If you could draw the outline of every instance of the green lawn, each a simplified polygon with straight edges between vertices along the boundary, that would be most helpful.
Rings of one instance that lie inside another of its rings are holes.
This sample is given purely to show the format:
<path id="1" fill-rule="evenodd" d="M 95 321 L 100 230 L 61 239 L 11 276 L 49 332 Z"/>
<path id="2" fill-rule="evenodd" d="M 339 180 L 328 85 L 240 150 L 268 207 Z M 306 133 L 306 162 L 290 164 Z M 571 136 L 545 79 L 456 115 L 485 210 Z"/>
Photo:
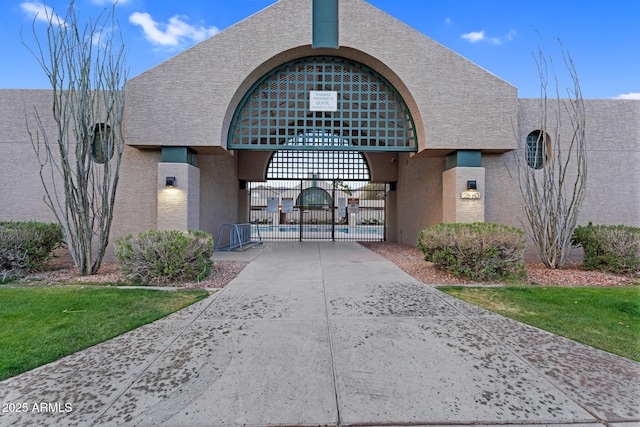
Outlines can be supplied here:
<path id="1" fill-rule="evenodd" d="M 24 288 L 0 288 L 0 380 L 16 375 L 114 337 L 160 318 L 205 298 L 210 294 L 202 290 L 165 291 L 141 289 L 58 287 L 28 287 Z"/>
<path id="2" fill-rule="evenodd" d="M 640 362 L 640 287 L 610 287 L 606 288 L 584 287 L 542 287 L 520 286 L 490 287 L 468 287 L 446 286 L 437 289 L 466 301 L 513 319 L 568 338 Z"/>

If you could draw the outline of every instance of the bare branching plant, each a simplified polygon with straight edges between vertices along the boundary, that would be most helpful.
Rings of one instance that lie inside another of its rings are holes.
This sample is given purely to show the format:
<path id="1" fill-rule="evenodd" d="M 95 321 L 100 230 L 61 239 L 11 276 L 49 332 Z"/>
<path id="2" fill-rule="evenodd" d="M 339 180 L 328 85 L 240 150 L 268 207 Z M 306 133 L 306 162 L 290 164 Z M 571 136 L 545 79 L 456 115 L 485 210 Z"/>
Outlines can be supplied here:
<path id="1" fill-rule="evenodd" d="M 51 87 L 52 103 L 50 111 L 40 111 L 34 106 L 33 117 L 37 130 L 28 129 L 33 147 L 40 165 L 40 175 L 45 191 L 45 203 L 53 212 L 62 227 L 64 239 L 79 273 L 83 275 L 94 274 L 99 268 L 108 244 L 123 148 L 122 122 L 124 107 L 124 86 L 126 79 L 124 45 L 121 38 L 115 43 L 116 25 L 114 9 L 106 10 L 96 19 L 81 23 L 72 0 L 64 18 L 47 8 L 45 17 L 36 17 L 32 27 L 35 42 L 31 46 L 23 41 L 48 77 Z M 46 18 L 46 35 L 38 34 L 38 23 Z"/>
<path id="2" fill-rule="evenodd" d="M 518 137 L 519 150 L 515 152 L 518 166 L 520 190 L 524 199 L 525 228 L 534 244 L 541 260 L 547 267 L 555 269 L 562 267 L 566 261 L 571 247 L 571 239 L 586 192 L 587 164 L 587 150 L 585 134 L 585 113 L 582 93 L 575 67 L 570 55 L 560 43 L 565 67 L 569 74 L 573 86 L 567 89 L 567 97 L 561 98 L 557 75 L 553 69 L 551 60 L 540 50 L 536 58 L 537 70 L 539 75 L 541 92 L 538 113 L 538 128 L 525 138 Z M 550 67 L 555 90 L 553 97 L 548 96 Z M 519 122 L 519 129 L 523 129 L 523 124 Z"/>

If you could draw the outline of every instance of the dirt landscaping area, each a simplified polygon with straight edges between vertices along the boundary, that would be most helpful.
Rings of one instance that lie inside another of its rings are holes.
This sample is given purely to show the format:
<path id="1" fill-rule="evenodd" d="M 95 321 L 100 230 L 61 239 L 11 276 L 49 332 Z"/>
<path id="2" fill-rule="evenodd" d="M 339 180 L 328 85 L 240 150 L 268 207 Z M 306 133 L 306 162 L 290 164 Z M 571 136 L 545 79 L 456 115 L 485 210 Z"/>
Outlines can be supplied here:
<path id="1" fill-rule="evenodd" d="M 80 276 L 77 272 L 70 256 L 67 251 L 59 250 L 55 258 L 48 262 L 48 270 L 27 276 L 23 282 L 33 283 L 35 285 L 40 285 L 44 282 L 50 284 L 63 283 L 80 283 L 84 282 L 93 283 L 121 283 L 126 282 L 116 263 L 103 263 L 96 274 L 89 276 Z M 228 261 L 216 261 L 209 276 L 205 280 L 198 282 L 189 282 L 173 283 L 166 285 L 171 287 L 201 289 L 207 289 L 222 288 L 237 276 L 248 263 L 240 261 Z"/>
<path id="2" fill-rule="evenodd" d="M 640 284 L 640 279 L 598 271 L 585 271 L 580 269 L 579 265 L 568 263 L 564 268 L 557 270 L 548 269 L 541 264 L 528 263 L 526 267 L 527 277 L 526 283 L 531 285 L 548 286 L 630 286 Z M 474 282 L 454 277 L 446 272 L 436 269 L 433 264 L 424 261 L 422 253 L 415 247 L 404 244 L 389 242 L 363 242 L 362 245 L 388 259 L 410 275 L 428 285 L 452 285 L 473 284 Z M 35 284 L 42 284 L 42 281 L 52 284 L 60 282 L 75 282 L 112 283 L 125 281 L 116 263 L 104 263 L 96 275 L 82 277 L 78 275 L 68 254 L 61 253 L 49 263 L 49 270 L 28 276 L 28 280 Z M 216 261 L 211 273 L 206 279 L 200 282 L 172 283 L 170 286 L 184 288 L 222 288 L 240 273 L 247 263 L 239 261 Z"/>
<path id="3" fill-rule="evenodd" d="M 548 269 L 542 264 L 527 263 L 526 268 L 527 277 L 526 283 L 531 285 L 548 286 L 565 286 L 569 287 L 586 286 L 631 286 L 639 283 L 640 279 L 606 272 L 581 270 L 577 264 L 567 263 L 564 268 L 556 270 Z M 433 285 L 452 285 L 471 284 L 475 282 L 454 277 L 446 272 L 437 270 L 433 264 L 425 261 L 422 253 L 418 248 L 404 244 L 388 242 L 363 242 L 362 245 L 388 259 L 410 275 L 426 284 Z"/>

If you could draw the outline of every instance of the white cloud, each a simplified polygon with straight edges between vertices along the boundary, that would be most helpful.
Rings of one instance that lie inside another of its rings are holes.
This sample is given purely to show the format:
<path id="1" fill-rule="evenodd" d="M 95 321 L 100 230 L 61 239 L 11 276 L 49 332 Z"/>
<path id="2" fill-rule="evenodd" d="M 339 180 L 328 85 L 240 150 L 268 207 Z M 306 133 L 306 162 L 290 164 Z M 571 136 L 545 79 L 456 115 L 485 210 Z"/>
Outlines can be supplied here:
<path id="1" fill-rule="evenodd" d="M 464 34 L 461 37 L 473 43 L 480 41 L 485 39 L 485 35 L 483 30 L 478 32 L 472 32 Z"/>
<path id="2" fill-rule="evenodd" d="M 22 10 L 38 21 L 46 22 L 47 23 L 50 21 L 59 25 L 66 26 L 66 25 L 63 19 L 53 11 L 53 9 L 40 2 L 30 1 L 32 2 L 24 2 L 20 4 Z"/>
<path id="3" fill-rule="evenodd" d="M 156 45 L 171 47 L 179 46 L 189 41 L 198 42 L 203 40 L 219 32 L 219 29 L 215 27 L 206 28 L 202 26 L 198 27 L 189 24 L 183 20 L 187 17 L 177 15 L 169 19 L 169 23 L 159 23 L 153 20 L 150 14 L 146 13 L 135 12 L 128 17 L 130 22 L 141 27 L 147 40 Z"/>
<path id="4" fill-rule="evenodd" d="M 631 93 L 621 94 L 614 98 L 615 99 L 635 100 L 640 100 L 640 93 L 636 92 L 637 93 L 632 92 Z"/>
<path id="5" fill-rule="evenodd" d="M 516 34 L 516 31 L 514 30 L 509 31 L 506 35 L 498 37 L 487 37 L 483 29 L 482 31 L 476 31 L 467 33 L 461 35 L 462 38 L 468 40 L 469 42 L 474 43 L 482 41 L 486 41 L 495 45 L 500 45 L 507 41 L 512 41 Z"/>
<path id="6" fill-rule="evenodd" d="M 105 28 L 101 31 L 97 31 L 92 34 L 92 44 L 96 46 L 105 47 L 113 38 L 113 30 L 111 29 Z"/>

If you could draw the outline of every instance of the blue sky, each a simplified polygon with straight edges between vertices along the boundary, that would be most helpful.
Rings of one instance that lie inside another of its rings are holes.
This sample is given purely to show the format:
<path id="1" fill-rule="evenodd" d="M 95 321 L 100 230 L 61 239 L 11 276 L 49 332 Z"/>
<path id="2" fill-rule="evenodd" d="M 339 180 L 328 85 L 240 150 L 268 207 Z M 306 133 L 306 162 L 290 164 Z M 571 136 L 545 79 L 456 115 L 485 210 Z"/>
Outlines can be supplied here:
<path id="1" fill-rule="evenodd" d="M 568 83 L 557 39 L 561 40 L 574 61 L 585 98 L 640 98 L 640 0 L 538 0 L 534 1 L 498 0 L 367 0 L 372 4 L 517 87 L 520 97 L 538 97 L 541 91 L 533 54 L 540 48 L 553 59 L 563 92 Z M 275 0 L 119 0 L 115 10 L 126 46 L 131 78 L 243 19 L 276 2 Z M 21 32 L 29 43 L 33 42 L 32 25 L 36 11 L 43 17 L 42 0 L 0 0 L 0 88 L 48 88 L 45 75 L 21 41 Z M 95 16 L 112 4 L 112 0 L 74 0 L 81 17 Z M 67 0 L 48 0 L 45 4 L 64 17 L 68 5 Z M 46 24 L 36 21 L 36 31 L 42 35 Z M 362 37 L 385 37 L 383 29 L 379 33 Z"/>

